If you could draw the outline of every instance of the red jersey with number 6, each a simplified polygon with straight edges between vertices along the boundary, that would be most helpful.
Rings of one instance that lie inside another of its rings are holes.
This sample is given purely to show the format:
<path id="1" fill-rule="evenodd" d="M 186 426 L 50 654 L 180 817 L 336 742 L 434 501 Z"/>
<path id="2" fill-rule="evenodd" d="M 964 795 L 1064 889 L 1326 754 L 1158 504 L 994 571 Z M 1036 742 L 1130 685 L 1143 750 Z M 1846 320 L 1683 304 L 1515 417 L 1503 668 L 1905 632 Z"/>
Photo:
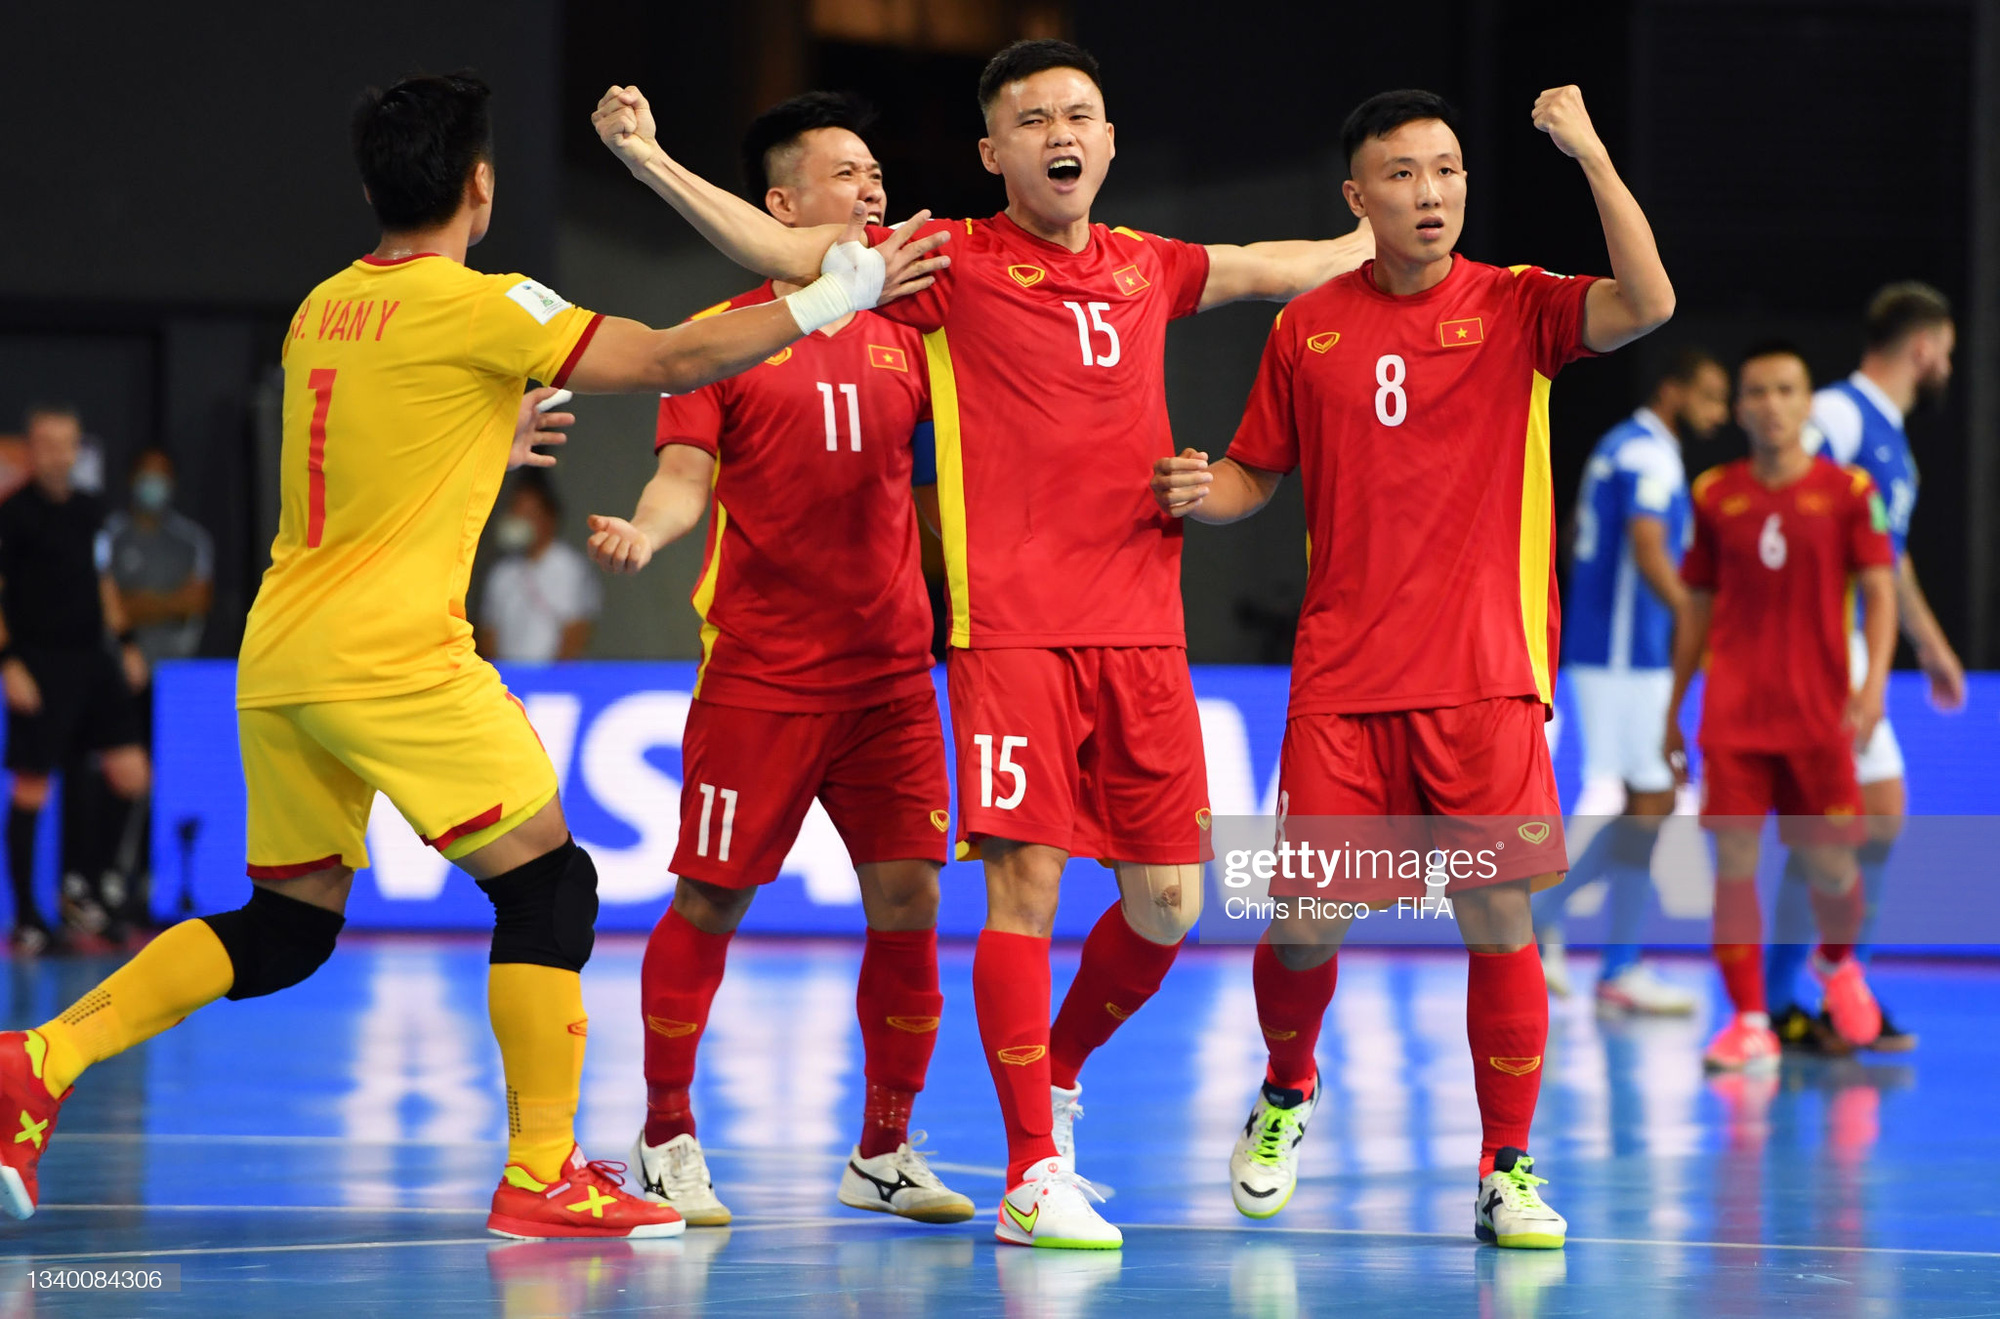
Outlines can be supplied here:
<path id="1" fill-rule="evenodd" d="M 931 610 L 922 578 L 912 485 L 913 437 L 929 416 L 927 369 L 918 334 L 863 311 L 835 334 L 811 333 L 744 373 L 660 402 L 655 449 L 682 443 L 716 455 L 716 477 L 705 563 L 691 599 L 701 619 L 702 661 L 694 695 L 718 704 L 785 712 L 823 712 L 880 705 L 929 689 Z M 769 283 L 690 318 L 773 300 Z"/>
<path id="2" fill-rule="evenodd" d="M 1209 273 L 1206 248 L 1095 224 L 1081 253 L 1038 239 L 1002 214 L 987 220 L 933 221 L 919 233 L 945 230 L 951 262 L 930 288 L 882 307 L 881 314 L 922 331 L 933 390 L 942 530 L 952 611 L 950 639 L 959 648 L 1185 646 L 1179 583 L 1181 527 L 1154 505 L 1147 483 L 1153 461 L 1174 452 L 1164 388 L 1164 347 L 1167 322 L 1196 312 Z"/>
<path id="3" fill-rule="evenodd" d="M 1550 382 L 1566 362 L 1590 354 L 1582 340 L 1584 298 L 1593 277 L 1567 277 L 1533 267 L 1498 268 L 1456 257 L 1450 274 L 1430 290 L 1399 298 L 1375 285 L 1372 262 L 1292 301 L 1279 315 L 1228 458 L 1272 473 L 1301 469 L 1308 526 L 1308 578 L 1295 649 L 1290 715 L 1450 708 L 1489 698 L 1533 697 L 1550 704 L 1559 625 L 1548 413 Z"/>
<path id="4" fill-rule="evenodd" d="M 1841 719 L 1850 689 L 1848 647 L 1852 575 L 1863 568 L 1894 563 L 1886 510 L 1867 472 L 1817 459 L 1803 478 L 1778 489 L 1764 486 L 1745 459 L 1706 471 L 1691 485 L 1695 535 L 1680 572 L 1689 587 L 1715 593 L 1699 740 L 1704 748 L 1777 752 L 1842 743 Z"/>

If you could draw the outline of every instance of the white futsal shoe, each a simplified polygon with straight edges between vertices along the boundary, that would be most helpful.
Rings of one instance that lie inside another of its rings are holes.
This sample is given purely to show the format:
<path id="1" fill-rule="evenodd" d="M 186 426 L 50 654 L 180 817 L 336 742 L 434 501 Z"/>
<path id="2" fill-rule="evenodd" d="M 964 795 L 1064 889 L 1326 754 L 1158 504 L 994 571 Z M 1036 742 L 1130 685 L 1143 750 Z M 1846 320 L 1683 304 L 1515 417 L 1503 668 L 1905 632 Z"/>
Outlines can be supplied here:
<path id="1" fill-rule="evenodd" d="M 1104 1198 L 1088 1181 L 1078 1176 L 1067 1158 L 1057 1154 L 1027 1168 L 1023 1181 L 1002 1196 L 995 1231 L 996 1239 L 1011 1244 L 1058 1249 L 1113 1250 L 1122 1248 L 1122 1232 L 1099 1215 L 1090 1202 Z"/>
<path id="2" fill-rule="evenodd" d="M 701 1146 L 692 1134 L 682 1134 L 661 1145 L 647 1145 L 643 1130 L 635 1140 L 630 1166 L 638 1173 L 640 1193 L 648 1200 L 672 1206 L 690 1226 L 713 1227 L 726 1226 L 733 1220 L 730 1210 L 716 1197 Z"/>
<path id="3" fill-rule="evenodd" d="M 1613 976 L 1599 980 L 1595 993 L 1597 1010 L 1603 1015 L 1656 1015 L 1677 1016 L 1692 1015 L 1697 1005 L 1695 995 L 1662 979 L 1645 962 L 1637 962 Z"/>
<path id="4" fill-rule="evenodd" d="M 1074 1122 L 1085 1115 L 1079 1100 L 1082 1092 L 1080 1082 L 1074 1089 L 1065 1089 L 1051 1084 L 1051 1111 L 1052 1123 L 1051 1136 L 1059 1154 L 1074 1166 L 1075 1160 L 1074 1135 Z"/>
<path id="5" fill-rule="evenodd" d="M 1230 1164 L 1232 1198 L 1240 1213 L 1254 1219 L 1270 1219 L 1285 1207 L 1295 1190 L 1300 1147 L 1318 1095 L 1316 1079 L 1313 1098 L 1308 1099 L 1298 1090 L 1277 1088 L 1267 1081 L 1233 1149 Z"/>
<path id="6" fill-rule="evenodd" d="M 1481 1179 L 1475 1197 L 1475 1234 L 1480 1241 L 1503 1247 L 1533 1249 L 1558 1249 L 1565 1245 L 1567 1221 L 1543 1201 L 1535 1188 L 1547 1181 L 1532 1174 L 1533 1159 L 1521 1150 L 1508 1146 L 1499 1151 L 1493 1172 Z"/>
<path id="7" fill-rule="evenodd" d="M 1564 944 L 1560 940 L 1550 939 L 1542 942 L 1540 958 L 1548 992 L 1561 1001 L 1570 998 L 1572 988 Z"/>
<path id="8" fill-rule="evenodd" d="M 945 1186 L 930 1167 L 921 1149 L 926 1135 L 918 1131 L 913 1140 L 900 1144 L 896 1150 L 873 1158 L 861 1157 L 858 1145 L 853 1148 L 838 1191 L 839 1202 L 852 1208 L 893 1214 L 903 1218 L 926 1223 L 958 1223 L 974 1217 L 975 1207 L 971 1199 Z"/>

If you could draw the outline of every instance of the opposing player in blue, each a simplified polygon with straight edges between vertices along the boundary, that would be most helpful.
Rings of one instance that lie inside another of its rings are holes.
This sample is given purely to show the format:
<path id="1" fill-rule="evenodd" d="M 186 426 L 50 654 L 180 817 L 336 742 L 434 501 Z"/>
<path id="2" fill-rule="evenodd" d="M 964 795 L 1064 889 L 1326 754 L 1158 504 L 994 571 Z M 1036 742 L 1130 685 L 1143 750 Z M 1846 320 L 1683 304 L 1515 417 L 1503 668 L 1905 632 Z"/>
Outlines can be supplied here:
<path id="1" fill-rule="evenodd" d="M 1693 527 L 1681 443 L 1708 438 L 1729 416 L 1729 373 L 1707 351 L 1685 347 L 1671 355 L 1646 404 L 1601 437 L 1588 460 L 1577 498 L 1571 571 L 1564 596 L 1563 679 L 1574 695 L 1583 744 L 1584 788 L 1572 811 L 1573 819 L 1614 816 L 1595 833 L 1562 884 L 1538 894 L 1532 907 L 1546 981 L 1558 998 L 1571 992 L 1564 947 L 1564 906 L 1579 887 L 1603 878 L 1609 885 L 1610 928 L 1595 994 L 1600 1012 L 1683 1015 L 1694 1010 L 1694 996 L 1658 978 L 1642 960 L 1636 938 L 1651 887 L 1651 859 L 1663 820 L 1675 810 L 1675 775 L 1663 757 L 1658 729 L 1664 724 L 1672 687 L 1671 650 L 1675 614 L 1686 595 L 1677 570 Z"/>
<path id="2" fill-rule="evenodd" d="M 1925 599 L 1906 543 L 1918 489 L 1918 470 L 1905 433 L 1905 418 L 1916 408 L 1941 401 L 1950 379 L 1955 328 L 1949 300 L 1937 290 L 1919 282 L 1898 282 L 1878 290 L 1868 306 L 1862 363 L 1849 377 L 1815 392 L 1811 417 L 1822 456 L 1867 470 L 1885 500 L 1896 561 L 1896 595 L 1902 630 L 1930 684 L 1931 699 L 1938 708 L 1954 712 L 1965 705 L 1964 668 Z M 1814 937 L 1807 887 L 1795 856 L 1787 865 L 1765 966 L 1772 1027 L 1786 1046 L 1811 1051 L 1843 1047 L 1827 1022 L 1806 1010 L 1799 1000 L 1799 973 Z M 1906 806 L 1903 756 L 1891 723 L 1885 716 L 1855 758 L 1869 834 L 1858 852 L 1866 908 L 1857 955 L 1866 963 L 1892 845 L 1901 832 Z M 1918 1037 L 1894 1023 L 1885 1005 L 1876 1051 L 1903 1052 L 1915 1049 Z M 1857 617 L 1850 650 L 1856 664 L 1866 666 Z"/>

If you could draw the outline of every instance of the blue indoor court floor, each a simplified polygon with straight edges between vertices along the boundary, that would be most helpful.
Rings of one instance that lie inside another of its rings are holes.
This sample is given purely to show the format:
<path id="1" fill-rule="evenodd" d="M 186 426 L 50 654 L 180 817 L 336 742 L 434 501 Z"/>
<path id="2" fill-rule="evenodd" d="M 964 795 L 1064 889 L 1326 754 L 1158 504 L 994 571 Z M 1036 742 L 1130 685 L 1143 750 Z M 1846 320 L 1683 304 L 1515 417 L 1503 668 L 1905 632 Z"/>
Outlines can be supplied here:
<path id="1" fill-rule="evenodd" d="M 1325 1089 L 1293 1203 L 1269 1225 L 1236 1216 L 1225 1165 L 1263 1067 L 1245 949 L 1190 950 L 1156 999 L 1086 1069 L 1080 1171 L 1115 1190 L 1105 1212 L 1127 1232 L 1122 1253 L 1073 1253 L 998 1247 L 990 1235 L 1005 1154 L 970 1004 L 970 946 L 945 947 L 947 1017 L 914 1125 L 928 1130 L 938 1170 L 982 1207 L 973 1223 L 933 1229 L 839 1208 L 833 1192 L 860 1108 L 860 1045 L 852 1008 L 858 944 L 739 939 L 705 1041 L 695 1104 L 719 1192 L 737 1213 L 735 1226 L 653 1243 L 507 1243 L 485 1235 L 482 1222 L 503 1152 L 499 1060 L 485 1025 L 483 940 L 353 936 L 317 977 L 281 997 L 216 1007 L 84 1078 L 43 1163 L 43 1211 L 27 1224 L 0 1220 L 0 1319 L 32 1315 L 594 1315 L 684 1312 L 819 1316 L 1229 1314 L 1265 1319 L 1334 1314 L 2000 1316 L 2000 1130 L 1991 1119 L 2000 1066 L 2000 966 L 1966 962 L 1881 962 L 1877 988 L 1924 1041 L 1916 1054 L 1796 1063 L 1765 1085 L 1705 1080 L 1698 1060 L 1718 987 L 1705 960 L 1667 958 L 1664 973 L 1704 994 L 1695 1020 L 1603 1023 L 1585 996 L 1555 1005 L 1534 1152 L 1573 1234 L 1564 1252 L 1504 1252 L 1475 1244 L 1469 1227 L 1478 1126 L 1463 1026 L 1463 954 L 1351 950 L 1321 1046 Z M 623 1159 L 643 1112 L 637 940 L 605 937 L 584 978 L 592 1025 L 579 1128 L 593 1157 Z M 36 1290 L 29 1271 L 59 1264 L 180 1266 L 178 1294 L 94 1296 Z M 7 1026 L 38 1022 L 89 986 L 109 964 L 53 961 L 8 966 Z M 1057 992 L 1074 968 L 1075 950 L 1058 948 Z"/>

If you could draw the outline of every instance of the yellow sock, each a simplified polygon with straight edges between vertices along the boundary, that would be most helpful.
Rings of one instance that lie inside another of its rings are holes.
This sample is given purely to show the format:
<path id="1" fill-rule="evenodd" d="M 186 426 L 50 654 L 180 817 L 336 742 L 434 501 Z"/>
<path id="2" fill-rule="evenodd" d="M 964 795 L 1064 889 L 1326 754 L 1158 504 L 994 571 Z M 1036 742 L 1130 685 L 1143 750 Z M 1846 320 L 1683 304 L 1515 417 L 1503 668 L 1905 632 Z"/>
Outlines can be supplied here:
<path id="1" fill-rule="evenodd" d="M 212 929 L 202 920 L 188 920 L 166 930 L 138 953 L 134 958 L 52 1020 L 35 1029 L 47 1046 L 41 1073 L 51 1096 L 60 1096 L 87 1067 L 154 1036 L 230 990 L 235 976 L 231 959 Z"/>
<path id="2" fill-rule="evenodd" d="M 523 1165 L 537 1180 L 554 1181 L 575 1142 L 573 1131 L 587 1031 L 579 973 L 532 964 L 506 963 L 489 966 L 489 1010 L 492 1026 L 502 1054 L 508 1099 L 509 1162 Z"/>

